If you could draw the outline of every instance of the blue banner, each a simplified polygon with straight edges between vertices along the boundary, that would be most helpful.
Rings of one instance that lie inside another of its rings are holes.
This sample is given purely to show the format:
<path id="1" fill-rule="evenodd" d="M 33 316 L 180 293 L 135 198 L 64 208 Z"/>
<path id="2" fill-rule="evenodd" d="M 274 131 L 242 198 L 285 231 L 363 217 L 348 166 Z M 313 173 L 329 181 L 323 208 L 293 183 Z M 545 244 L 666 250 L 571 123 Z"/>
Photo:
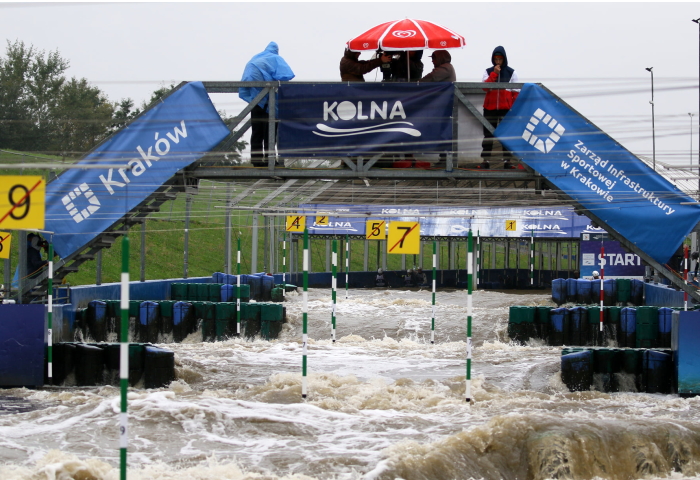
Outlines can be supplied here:
<path id="1" fill-rule="evenodd" d="M 573 199 L 658 262 L 666 263 L 700 219 L 700 205 L 681 205 L 693 200 L 580 115 L 537 85 L 527 84 L 522 90 L 515 104 L 497 128 L 495 135 L 504 145 Z"/>
<path id="2" fill-rule="evenodd" d="M 286 84 L 279 87 L 279 108 L 280 122 L 278 148 L 282 156 L 348 156 L 384 152 L 442 152 L 451 150 L 452 132 L 453 84 L 444 82 L 419 84 L 397 83 L 356 83 L 336 85 L 302 85 Z"/>
<path id="3" fill-rule="evenodd" d="M 601 271 L 601 242 L 604 247 L 604 253 L 605 257 L 603 260 L 605 279 L 630 278 L 643 279 L 645 272 L 645 267 L 642 263 L 640 257 L 625 250 L 618 241 L 612 240 L 597 241 L 587 239 L 588 235 L 582 235 L 579 249 L 580 253 L 580 278 L 593 279 L 592 271 Z"/>
<path id="4" fill-rule="evenodd" d="M 77 164 L 123 163 L 126 167 L 100 170 L 68 170 L 46 186 L 46 230 L 54 232 L 53 239 L 55 251 L 60 257 L 66 257 L 79 249 L 117 221 L 144 200 L 177 172 L 200 158 L 225 138 L 230 133 L 210 100 L 202 82 L 194 82 L 183 86 L 125 128 L 103 143 Z"/>
<path id="5" fill-rule="evenodd" d="M 306 224 L 310 234 L 335 235 L 366 235 L 366 220 L 401 221 L 419 221 L 421 236 L 460 237 L 467 237 L 470 227 L 474 235 L 478 233 L 484 237 L 500 237 L 527 238 L 533 234 L 537 238 L 557 238 L 578 239 L 582 233 L 600 233 L 604 230 L 592 226 L 590 221 L 587 217 L 576 214 L 572 207 L 494 207 L 462 208 L 431 206 L 399 206 L 326 204 L 301 204 L 298 213 L 307 214 Z M 315 216 L 328 216 L 328 225 L 316 225 Z"/>

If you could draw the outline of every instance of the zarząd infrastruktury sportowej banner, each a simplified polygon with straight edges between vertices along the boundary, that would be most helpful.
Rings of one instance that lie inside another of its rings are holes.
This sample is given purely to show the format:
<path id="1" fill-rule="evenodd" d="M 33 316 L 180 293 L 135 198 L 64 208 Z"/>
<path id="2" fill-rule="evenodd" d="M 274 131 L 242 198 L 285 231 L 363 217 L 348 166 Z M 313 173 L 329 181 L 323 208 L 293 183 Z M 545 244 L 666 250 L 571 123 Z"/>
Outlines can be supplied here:
<path id="1" fill-rule="evenodd" d="M 125 168 L 96 169 L 86 170 L 70 169 L 46 186 L 46 230 L 54 232 L 53 241 L 56 253 L 64 258 L 76 251 L 113 224 L 144 200 L 177 172 L 197 160 L 223 140 L 229 132 L 208 96 L 202 82 L 192 82 L 175 91 L 156 106 L 99 146 L 77 164 L 124 164 Z"/>
<path id="2" fill-rule="evenodd" d="M 279 87 L 279 108 L 280 122 L 278 148 L 281 155 L 310 157 L 355 156 L 382 152 L 435 153 L 450 151 L 452 147 L 452 111 L 454 99 L 454 84 L 445 82 L 417 84 L 413 83 L 356 83 L 325 85 L 304 85 L 284 84 Z"/>
<path id="3" fill-rule="evenodd" d="M 580 115 L 557 100 L 538 85 L 526 84 L 514 105 L 495 131 L 495 136 L 510 150 L 532 168 L 659 263 L 666 263 L 700 219 L 700 206 L 680 204 L 694 201 Z"/>

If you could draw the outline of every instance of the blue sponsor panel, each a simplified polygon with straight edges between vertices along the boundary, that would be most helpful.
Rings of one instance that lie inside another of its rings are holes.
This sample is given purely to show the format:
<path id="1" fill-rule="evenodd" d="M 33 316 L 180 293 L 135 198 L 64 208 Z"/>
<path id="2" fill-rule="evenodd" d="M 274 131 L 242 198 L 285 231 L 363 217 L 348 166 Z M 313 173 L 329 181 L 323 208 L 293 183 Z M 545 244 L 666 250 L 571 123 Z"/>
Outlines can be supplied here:
<path id="1" fill-rule="evenodd" d="M 452 136 L 453 83 L 442 83 L 426 84 L 369 84 L 357 83 L 338 85 L 302 85 L 286 84 L 279 87 L 279 104 L 280 122 L 278 148 L 287 156 L 346 156 L 382 152 L 445 152 L 451 150 Z"/>
<path id="2" fill-rule="evenodd" d="M 78 164 L 123 163 L 125 167 L 100 170 L 69 170 L 46 186 L 46 229 L 55 232 L 53 238 L 55 250 L 60 257 L 66 257 L 83 246 L 117 221 L 127 212 L 133 209 L 177 172 L 200 158 L 225 138 L 229 132 L 210 100 L 201 82 L 194 82 L 183 86 L 125 128 L 100 145 Z"/>
<path id="3" fill-rule="evenodd" d="M 700 220 L 700 205 L 681 205 L 693 200 L 576 112 L 550 95 L 545 89 L 533 84 L 526 84 L 522 90 L 515 104 L 495 131 L 495 136 L 510 150 L 516 153 L 527 164 L 658 262 L 665 263 L 678 248 L 685 237 Z"/>
<path id="4" fill-rule="evenodd" d="M 579 248 L 580 256 L 579 262 L 580 268 L 580 278 L 592 279 L 592 271 L 601 271 L 601 242 L 604 249 L 604 277 L 607 279 L 628 278 L 633 279 L 643 279 L 645 272 L 645 267 L 642 262 L 640 257 L 625 250 L 618 241 L 612 240 L 594 241 L 596 240 L 587 240 L 587 235 L 583 233 Z"/>
<path id="5" fill-rule="evenodd" d="M 530 237 L 532 232 L 537 238 L 579 238 L 582 233 L 600 233 L 602 229 L 593 227 L 587 217 L 577 214 L 569 207 L 526 208 L 498 207 L 462 208 L 431 206 L 415 206 L 405 207 L 374 205 L 318 204 L 301 204 L 298 213 L 307 215 L 306 225 L 310 234 L 347 235 L 366 235 L 366 220 L 391 221 L 419 221 L 422 236 L 467 237 L 470 229 L 484 237 Z M 328 225 L 317 225 L 314 217 L 318 216 L 325 215 L 329 217 Z M 515 220 L 515 230 L 506 230 L 506 222 Z"/>

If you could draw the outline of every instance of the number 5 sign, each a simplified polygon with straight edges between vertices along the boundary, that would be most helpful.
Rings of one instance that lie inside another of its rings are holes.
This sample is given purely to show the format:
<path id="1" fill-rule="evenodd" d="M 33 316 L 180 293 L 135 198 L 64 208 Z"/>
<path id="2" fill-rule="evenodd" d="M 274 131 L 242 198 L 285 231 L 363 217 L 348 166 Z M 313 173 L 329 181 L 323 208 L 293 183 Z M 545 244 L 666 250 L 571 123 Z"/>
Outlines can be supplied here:
<path id="1" fill-rule="evenodd" d="M 0 232 L 0 259 L 6 259 L 10 258 L 10 252 L 11 234 L 4 232 Z"/>
<path id="2" fill-rule="evenodd" d="M 45 209 L 45 182 L 41 176 L 0 176 L 0 227 L 7 229 L 44 229 Z"/>
<path id="3" fill-rule="evenodd" d="M 420 254 L 420 226 L 418 222 L 390 222 L 388 236 L 387 245 L 388 253 L 393 254 Z"/>

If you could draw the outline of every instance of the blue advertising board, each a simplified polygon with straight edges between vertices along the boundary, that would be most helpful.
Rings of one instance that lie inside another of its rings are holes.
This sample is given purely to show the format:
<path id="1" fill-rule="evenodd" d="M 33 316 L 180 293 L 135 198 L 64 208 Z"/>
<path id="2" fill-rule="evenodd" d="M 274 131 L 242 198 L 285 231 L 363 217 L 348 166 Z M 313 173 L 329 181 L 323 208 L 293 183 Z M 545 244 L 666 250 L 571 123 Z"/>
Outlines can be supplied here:
<path id="1" fill-rule="evenodd" d="M 497 207 L 460 208 L 433 206 L 415 206 L 405 207 L 373 205 L 317 204 L 301 204 L 298 213 L 307 215 L 306 225 L 310 234 L 341 235 L 365 235 L 366 220 L 403 221 L 420 221 L 420 236 L 467 237 L 470 228 L 476 234 L 486 237 L 529 237 L 533 235 L 538 238 L 561 238 L 578 239 L 581 233 L 603 232 L 601 228 L 593 227 L 587 217 L 576 214 L 572 207 L 533 207 L 529 208 Z M 317 225 L 314 217 L 323 215 L 329 216 L 328 225 Z M 507 226 L 514 228 L 507 231 Z"/>
<path id="2" fill-rule="evenodd" d="M 512 108 L 495 131 L 495 136 L 528 165 L 655 260 L 665 264 L 700 219 L 700 205 L 682 205 L 693 200 L 575 111 L 556 99 L 540 86 L 526 83 Z"/>
<path id="3" fill-rule="evenodd" d="M 454 84 L 445 82 L 416 84 L 412 83 L 355 83 L 335 85 L 304 85 L 284 84 L 279 87 L 279 112 L 280 120 L 278 149 L 285 156 L 348 156 L 382 152 L 443 152 L 451 150 L 452 138 L 452 116 Z"/>
<path id="4" fill-rule="evenodd" d="M 608 240 L 598 241 L 591 239 L 589 235 L 583 233 L 579 247 L 580 257 L 580 278 L 589 279 L 593 279 L 592 272 L 601 270 L 601 263 L 604 268 L 604 277 L 607 279 L 626 278 L 633 279 L 643 279 L 645 272 L 645 268 L 640 257 L 633 253 L 626 251 L 617 240 Z M 601 245 L 604 249 L 604 257 L 601 262 Z"/>
<path id="5" fill-rule="evenodd" d="M 229 133 L 201 82 L 192 82 L 175 91 L 156 106 L 99 146 L 77 164 L 87 165 L 124 163 L 124 168 L 94 169 L 88 170 L 70 169 L 46 186 L 46 230 L 54 232 L 53 241 L 56 254 L 66 257 L 79 249 L 139 204 L 180 170 L 200 158 L 225 138 Z"/>

